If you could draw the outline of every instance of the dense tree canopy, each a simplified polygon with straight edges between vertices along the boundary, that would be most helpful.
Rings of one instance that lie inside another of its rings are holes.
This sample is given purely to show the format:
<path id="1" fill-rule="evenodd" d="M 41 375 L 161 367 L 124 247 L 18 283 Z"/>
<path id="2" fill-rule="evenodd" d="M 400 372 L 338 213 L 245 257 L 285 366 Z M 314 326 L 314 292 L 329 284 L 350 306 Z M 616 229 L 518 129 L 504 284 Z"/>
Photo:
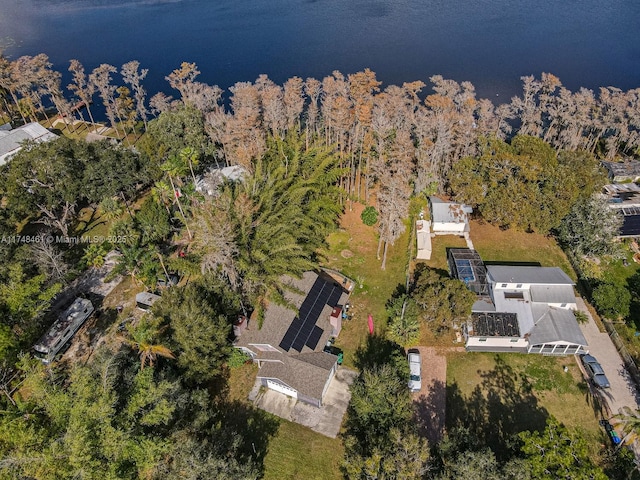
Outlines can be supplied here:
<path id="1" fill-rule="evenodd" d="M 471 292 L 463 282 L 448 276 L 443 276 L 435 270 L 427 268 L 422 265 L 416 269 L 414 283 L 410 295 L 419 308 L 421 318 L 437 332 L 452 328 L 454 324 L 466 320 L 471 313 L 471 308 L 476 299 L 475 293 Z"/>
<path id="2" fill-rule="evenodd" d="M 455 164 L 449 177 L 450 185 L 458 200 L 478 208 L 484 219 L 503 227 L 512 227 L 546 233 L 558 226 L 576 201 L 582 197 L 588 198 L 597 186 L 598 173 L 595 159 L 589 154 L 572 152 L 557 154 L 550 145 L 536 137 L 516 136 L 509 144 L 495 138 L 487 138 L 481 146 L 481 154 L 477 157 L 466 157 Z"/>
<path id="3" fill-rule="evenodd" d="M 570 432 L 554 418 L 550 418 L 544 432 L 523 432 L 519 435 L 523 442 L 522 451 L 525 455 L 531 470 L 531 479 L 544 479 L 548 478 L 586 480 L 603 480 L 607 478 L 601 469 L 593 464 L 585 440 Z"/>
<path id="4" fill-rule="evenodd" d="M 2 169 L 3 174 L 1 184 L 5 197 L 4 207 L 15 222 L 19 222 L 29 217 L 35 216 L 34 220 L 51 227 L 67 236 L 75 220 L 78 208 L 88 205 L 98 205 L 104 198 L 124 194 L 132 195 L 137 184 L 144 184 L 147 180 L 137 155 L 129 150 L 111 145 L 107 142 L 87 143 L 62 137 L 53 141 L 42 143 L 30 143 L 20 150 Z"/>
<path id="5" fill-rule="evenodd" d="M 232 348 L 229 342 L 232 318 L 226 316 L 219 299 L 220 295 L 214 295 L 200 285 L 192 283 L 184 287 L 174 287 L 165 292 L 160 303 L 154 306 L 153 313 L 158 317 L 170 328 L 170 335 L 177 348 L 173 349 L 177 357 L 178 365 L 184 370 L 186 377 L 193 380 L 197 383 L 204 383 L 220 375 L 222 371 L 222 366 L 228 357 Z"/>
<path id="6" fill-rule="evenodd" d="M 610 255 L 618 252 L 618 244 L 614 241 L 619 233 L 623 220 L 621 215 L 615 210 L 610 207 L 606 199 L 598 195 L 593 195 L 589 197 L 583 197 L 572 207 L 569 213 L 562 221 L 557 230 L 559 240 L 577 254 L 591 256 Z"/>

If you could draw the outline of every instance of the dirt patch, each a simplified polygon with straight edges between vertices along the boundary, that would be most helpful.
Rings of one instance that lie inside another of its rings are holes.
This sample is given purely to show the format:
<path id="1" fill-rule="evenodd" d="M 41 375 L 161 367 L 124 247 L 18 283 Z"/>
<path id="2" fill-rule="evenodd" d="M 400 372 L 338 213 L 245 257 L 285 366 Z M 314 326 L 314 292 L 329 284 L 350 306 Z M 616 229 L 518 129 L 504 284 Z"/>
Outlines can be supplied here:
<path id="1" fill-rule="evenodd" d="M 371 255 L 376 251 L 377 245 L 376 236 L 372 235 L 372 231 L 377 230 L 376 226 L 371 227 L 364 224 L 361 218 L 361 214 L 365 207 L 363 204 L 354 203 L 346 209 L 340 220 L 340 227 L 349 232 L 349 246 L 355 253 L 363 255 Z"/>
<path id="2" fill-rule="evenodd" d="M 341 251 L 341 256 L 346 259 L 351 258 L 354 256 L 353 252 L 347 249 L 345 249 Z"/>

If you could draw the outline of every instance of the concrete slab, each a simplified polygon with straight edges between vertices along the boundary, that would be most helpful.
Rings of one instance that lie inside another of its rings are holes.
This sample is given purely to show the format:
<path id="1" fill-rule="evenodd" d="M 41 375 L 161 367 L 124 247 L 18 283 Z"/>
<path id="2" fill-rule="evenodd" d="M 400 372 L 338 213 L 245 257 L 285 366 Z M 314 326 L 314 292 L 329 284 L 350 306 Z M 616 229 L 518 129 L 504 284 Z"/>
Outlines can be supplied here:
<path id="1" fill-rule="evenodd" d="M 355 371 L 340 366 L 331 382 L 325 395 L 323 406 L 319 408 L 315 407 L 273 390 L 262 388 L 258 380 L 249 395 L 249 399 L 254 402 L 255 406 L 286 420 L 306 426 L 319 433 L 331 438 L 336 438 L 340 430 L 343 418 L 351 397 L 349 387 L 358 375 Z"/>
<path id="2" fill-rule="evenodd" d="M 577 298 L 577 308 L 588 315 L 588 322 L 579 326 L 588 343 L 589 353 L 598 359 L 611 385 L 609 389 L 599 389 L 593 393 L 605 400 L 610 414 L 617 414 L 624 405 L 634 409 L 640 408 L 638 391 L 630 377 L 616 348 L 608 334 L 600 331 L 588 310 L 582 298 Z M 581 361 L 577 358 L 578 364 Z"/>

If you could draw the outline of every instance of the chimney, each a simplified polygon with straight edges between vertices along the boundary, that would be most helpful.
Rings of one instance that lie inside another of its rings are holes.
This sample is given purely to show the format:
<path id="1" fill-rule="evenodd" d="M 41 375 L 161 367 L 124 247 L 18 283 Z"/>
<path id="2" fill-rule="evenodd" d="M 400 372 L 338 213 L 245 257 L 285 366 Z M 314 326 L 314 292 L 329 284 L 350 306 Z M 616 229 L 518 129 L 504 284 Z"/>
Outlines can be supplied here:
<path id="1" fill-rule="evenodd" d="M 247 322 L 248 324 L 247 317 L 245 316 L 241 315 L 234 321 L 233 326 L 233 331 L 235 338 L 238 338 L 247 327 Z"/>

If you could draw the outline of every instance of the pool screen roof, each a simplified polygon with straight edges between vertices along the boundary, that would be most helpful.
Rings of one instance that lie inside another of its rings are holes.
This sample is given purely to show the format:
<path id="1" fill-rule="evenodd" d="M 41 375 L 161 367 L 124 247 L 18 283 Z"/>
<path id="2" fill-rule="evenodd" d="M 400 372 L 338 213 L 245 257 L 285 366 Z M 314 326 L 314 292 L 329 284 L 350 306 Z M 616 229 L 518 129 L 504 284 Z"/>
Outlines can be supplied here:
<path id="1" fill-rule="evenodd" d="M 489 296 L 489 286 L 487 280 L 487 273 L 486 268 L 480 256 L 474 249 L 452 248 L 448 250 L 448 259 L 449 269 L 451 276 L 464 282 L 470 290 L 481 296 Z"/>

